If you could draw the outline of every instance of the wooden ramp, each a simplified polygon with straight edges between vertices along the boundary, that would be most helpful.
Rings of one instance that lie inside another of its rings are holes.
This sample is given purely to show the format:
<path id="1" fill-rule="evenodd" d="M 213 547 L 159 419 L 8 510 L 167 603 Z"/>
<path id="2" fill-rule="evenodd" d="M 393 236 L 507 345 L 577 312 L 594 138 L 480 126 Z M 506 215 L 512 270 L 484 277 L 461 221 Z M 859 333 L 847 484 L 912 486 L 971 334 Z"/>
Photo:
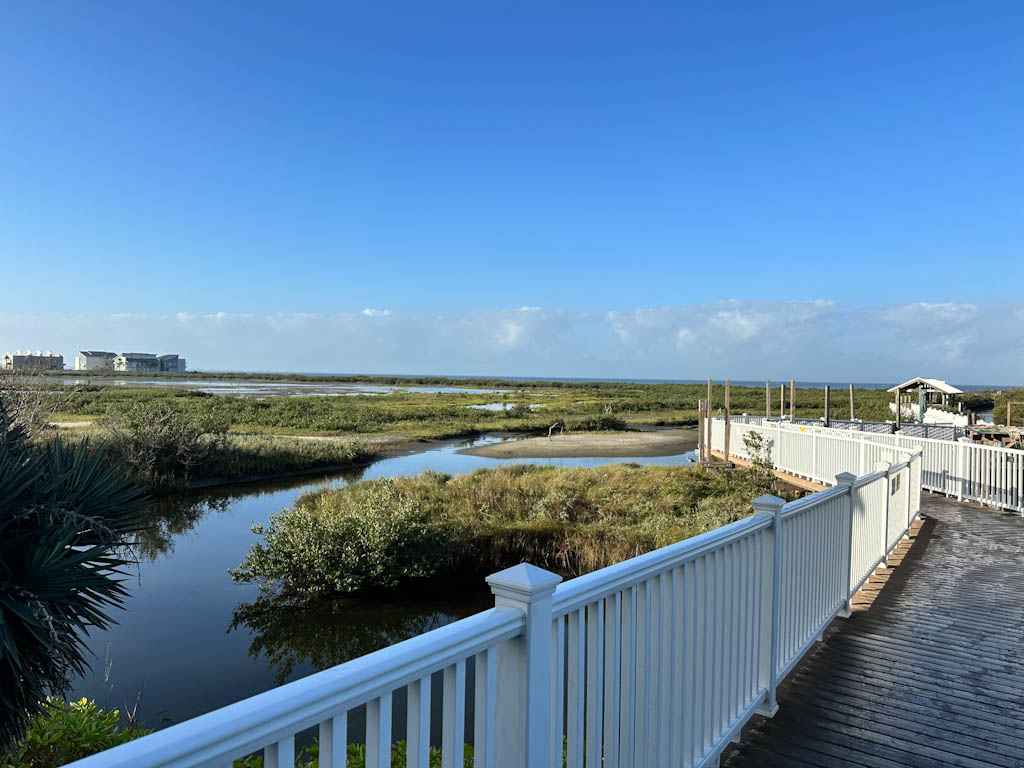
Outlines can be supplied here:
<path id="1" fill-rule="evenodd" d="M 885 577 L 875 577 L 858 596 L 852 618 L 835 620 L 823 639 L 779 689 L 780 710 L 774 718 L 757 720 L 722 764 L 735 768 L 752 766 L 834 768 L 841 765 L 880 768 L 955 766 L 979 768 L 1024 766 L 1024 518 L 925 494 L 922 498 L 923 520 L 909 546 L 894 554 L 904 562 Z"/>

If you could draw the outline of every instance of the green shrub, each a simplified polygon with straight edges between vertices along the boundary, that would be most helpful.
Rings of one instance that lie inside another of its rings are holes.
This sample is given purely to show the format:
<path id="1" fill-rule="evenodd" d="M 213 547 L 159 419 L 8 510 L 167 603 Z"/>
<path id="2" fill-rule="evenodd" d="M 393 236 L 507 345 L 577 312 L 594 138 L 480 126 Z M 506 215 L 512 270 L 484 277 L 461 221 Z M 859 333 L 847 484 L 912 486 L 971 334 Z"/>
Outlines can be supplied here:
<path id="1" fill-rule="evenodd" d="M 309 471 L 318 468 L 332 468 L 366 463 L 377 456 L 363 441 L 306 440 L 266 435 L 228 435 L 209 453 L 195 476 L 205 478 L 237 478 Z"/>
<path id="2" fill-rule="evenodd" d="M 565 422 L 565 427 L 567 431 L 621 431 L 629 428 L 627 423 L 621 418 L 611 414 L 604 413 L 597 415 L 574 419 L 570 419 Z"/>
<path id="3" fill-rule="evenodd" d="M 187 478 L 212 454 L 216 453 L 228 430 L 229 422 L 224 418 L 160 400 L 137 401 L 105 421 L 109 436 L 109 441 L 119 459 L 149 481 L 160 479 Z"/>
<path id="4" fill-rule="evenodd" d="M 7 755 L 0 755 L 0 768 L 54 768 L 89 756 L 147 734 L 149 731 L 132 726 L 125 728 L 119 728 L 120 714 L 118 710 L 107 711 L 97 708 L 95 703 L 84 698 L 67 704 L 57 699 L 48 699 L 42 711 L 30 720 L 24 736 Z"/>
<path id="5" fill-rule="evenodd" d="M 303 504 L 288 512 L 272 515 L 266 527 L 256 523 L 251 531 L 265 537 L 266 544 L 253 547 L 239 568 L 230 573 L 238 581 L 259 581 L 265 586 L 278 582 L 298 594 L 310 595 L 392 588 L 409 579 L 428 577 L 435 572 L 431 555 L 436 542 L 415 499 L 399 490 L 394 479 L 382 479 L 357 484 L 335 504 L 327 504 L 328 497 L 318 497 L 316 502 Z"/>

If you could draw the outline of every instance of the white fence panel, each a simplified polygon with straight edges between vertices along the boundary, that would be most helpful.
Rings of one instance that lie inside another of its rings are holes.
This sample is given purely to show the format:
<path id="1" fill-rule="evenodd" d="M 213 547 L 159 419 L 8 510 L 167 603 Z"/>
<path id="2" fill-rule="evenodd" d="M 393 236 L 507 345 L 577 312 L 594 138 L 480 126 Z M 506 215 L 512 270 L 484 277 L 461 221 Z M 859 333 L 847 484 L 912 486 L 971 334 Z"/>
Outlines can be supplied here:
<path id="1" fill-rule="evenodd" d="M 561 766 L 564 742 L 567 766 L 701 765 L 724 748 L 765 698 L 772 572 L 773 518 L 757 514 L 742 521 L 562 584 L 554 595 L 552 640 L 557 669 L 566 671 L 553 676 L 554 712 L 567 711 L 564 726 L 556 716 L 550 765 Z"/>
<path id="2" fill-rule="evenodd" d="M 835 487 L 784 506 L 782 514 L 782 560 L 779 592 L 781 600 L 778 653 L 776 672 L 780 679 L 786 675 L 848 600 L 848 579 L 847 556 L 850 528 L 848 488 Z"/>
<path id="3" fill-rule="evenodd" d="M 889 435 L 864 432 L 856 434 L 856 438 L 865 442 L 862 457 L 853 471 L 863 474 L 870 471 L 877 461 L 899 462 L 909 451 L 921 449 L 923 458 L 921 484 L 924 489 L 1024 514 L 1024 451 L 974 443 L 964 437 L 956 441 L 910 436 L 905 434 Z M 783 432 L 829 435 L 836 439 L 849 434 L 847 430 L 772 421 L 771 428 Z M 787 466 L 776 463 L 780 469 L 821 481 L 828 476 L 819 465 L 813 477 L 804 471 L 794 471 L 799 463 L 788 449 L 785 456 Z M 885 450 L 886 447 L 902 449 L 901 451 Z"/>
<path id="4" fill-rule="evenodd" d="M 883 471 L 859 477 L 851 486 L 852 536 L 850 562 L 850 598 L 859 589 L 884 558 L 885 552 L 883 537 L 886 527 L 886 500 L 888 492 L 887 474 Z"/>

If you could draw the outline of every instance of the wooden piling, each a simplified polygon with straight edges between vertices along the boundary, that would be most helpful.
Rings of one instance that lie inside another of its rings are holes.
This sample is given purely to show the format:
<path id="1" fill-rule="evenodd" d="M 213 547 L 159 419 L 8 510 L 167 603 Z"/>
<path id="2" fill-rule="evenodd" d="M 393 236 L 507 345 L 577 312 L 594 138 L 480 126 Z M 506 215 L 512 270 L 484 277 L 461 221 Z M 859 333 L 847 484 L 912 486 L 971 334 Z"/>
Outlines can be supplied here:
<path id="1" fill-rule="evenodd" d="M 770 418 L 772 414 L 771 413 L 771 384 L 770 380 L 766 380 L 765 389 L 765 394 L 766 414 L 766 418 Z"/>
<path id="2" fill-rule="evenodd" d="M 855 420 L 855 412 L 854 389 L 854 385 L 851 383 L 849 387 L 850 419 L 851 421 Z"/>
<path id="3" fill-rule="evenodd" d="M 702 398 L 698 405 L 698 457 L 700 461 L 705 461 L 705 442 L 704 438 L 705 430 L 704 422 L 705 416 L 705 402 Z"/>
<path id="4" fill-rule="evenodd" d="M 780 383 L 780 419 L 785 417 L 785 385 Z"/>
<path id="5" fill-rule="evenodd" d="M 790 400 L 789 404 L 790 416 L 790 423 L 795 423 L 795 380 L 791 379 L 790 386 Z"/>
<path id="6" fill-rule="evenodd" d="M 825 401 L 824 402 L 824 425 L 829 428 L 830 424 L 830 385 L 826 384 L 824 390 Z"/>
<path id="7" fill-rule="evenodd" d="M 705 441 L 709 459 L 712 448 L 712 426 L 711 422 L 712 416 L 712 393 L 713 383 L 711 378 L 709 378 L 707 384 L 706 416 L 707 430 L 706 439 Z"/>
<path id="8" fill-rule="evenodd" d="M 730 380 L 726 379 L 725 384 L 724 407 L 725 422 L 724 443 L 724 457 L 726 462 L 729 462 L 730 435 L 731 431 L 730 416 Z"/>
<path id="9" fill-rule="evenodd" d="M 895 428 L 897 432 L 901 429 L 901 419 L 902 397 L 902 390 L 897 386 L 896 393 L 896 413 Z"/>

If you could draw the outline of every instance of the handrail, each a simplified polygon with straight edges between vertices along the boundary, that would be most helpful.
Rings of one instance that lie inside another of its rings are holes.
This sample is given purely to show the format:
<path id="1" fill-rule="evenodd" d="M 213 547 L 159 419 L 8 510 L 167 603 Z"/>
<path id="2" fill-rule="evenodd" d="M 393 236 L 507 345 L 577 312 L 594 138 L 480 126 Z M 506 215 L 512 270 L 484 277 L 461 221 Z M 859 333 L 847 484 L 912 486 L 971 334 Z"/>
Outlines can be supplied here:
<path id="1" fill-rule="evenodd" d="M 807 511 L 827 502 L 831 498 L 848 494 L 850 491 L 849 487 L 844 485 L 836 485 L 829 488 L 787 503 L 783 508 L 783 516 L 788 518 Z"/>
<path id="2" fill-rule="evenodd" d="M 886 471 L 878 471 L 857 478 L 852 485 L 855 489 L 871 483 L 888 475 Z"/>

